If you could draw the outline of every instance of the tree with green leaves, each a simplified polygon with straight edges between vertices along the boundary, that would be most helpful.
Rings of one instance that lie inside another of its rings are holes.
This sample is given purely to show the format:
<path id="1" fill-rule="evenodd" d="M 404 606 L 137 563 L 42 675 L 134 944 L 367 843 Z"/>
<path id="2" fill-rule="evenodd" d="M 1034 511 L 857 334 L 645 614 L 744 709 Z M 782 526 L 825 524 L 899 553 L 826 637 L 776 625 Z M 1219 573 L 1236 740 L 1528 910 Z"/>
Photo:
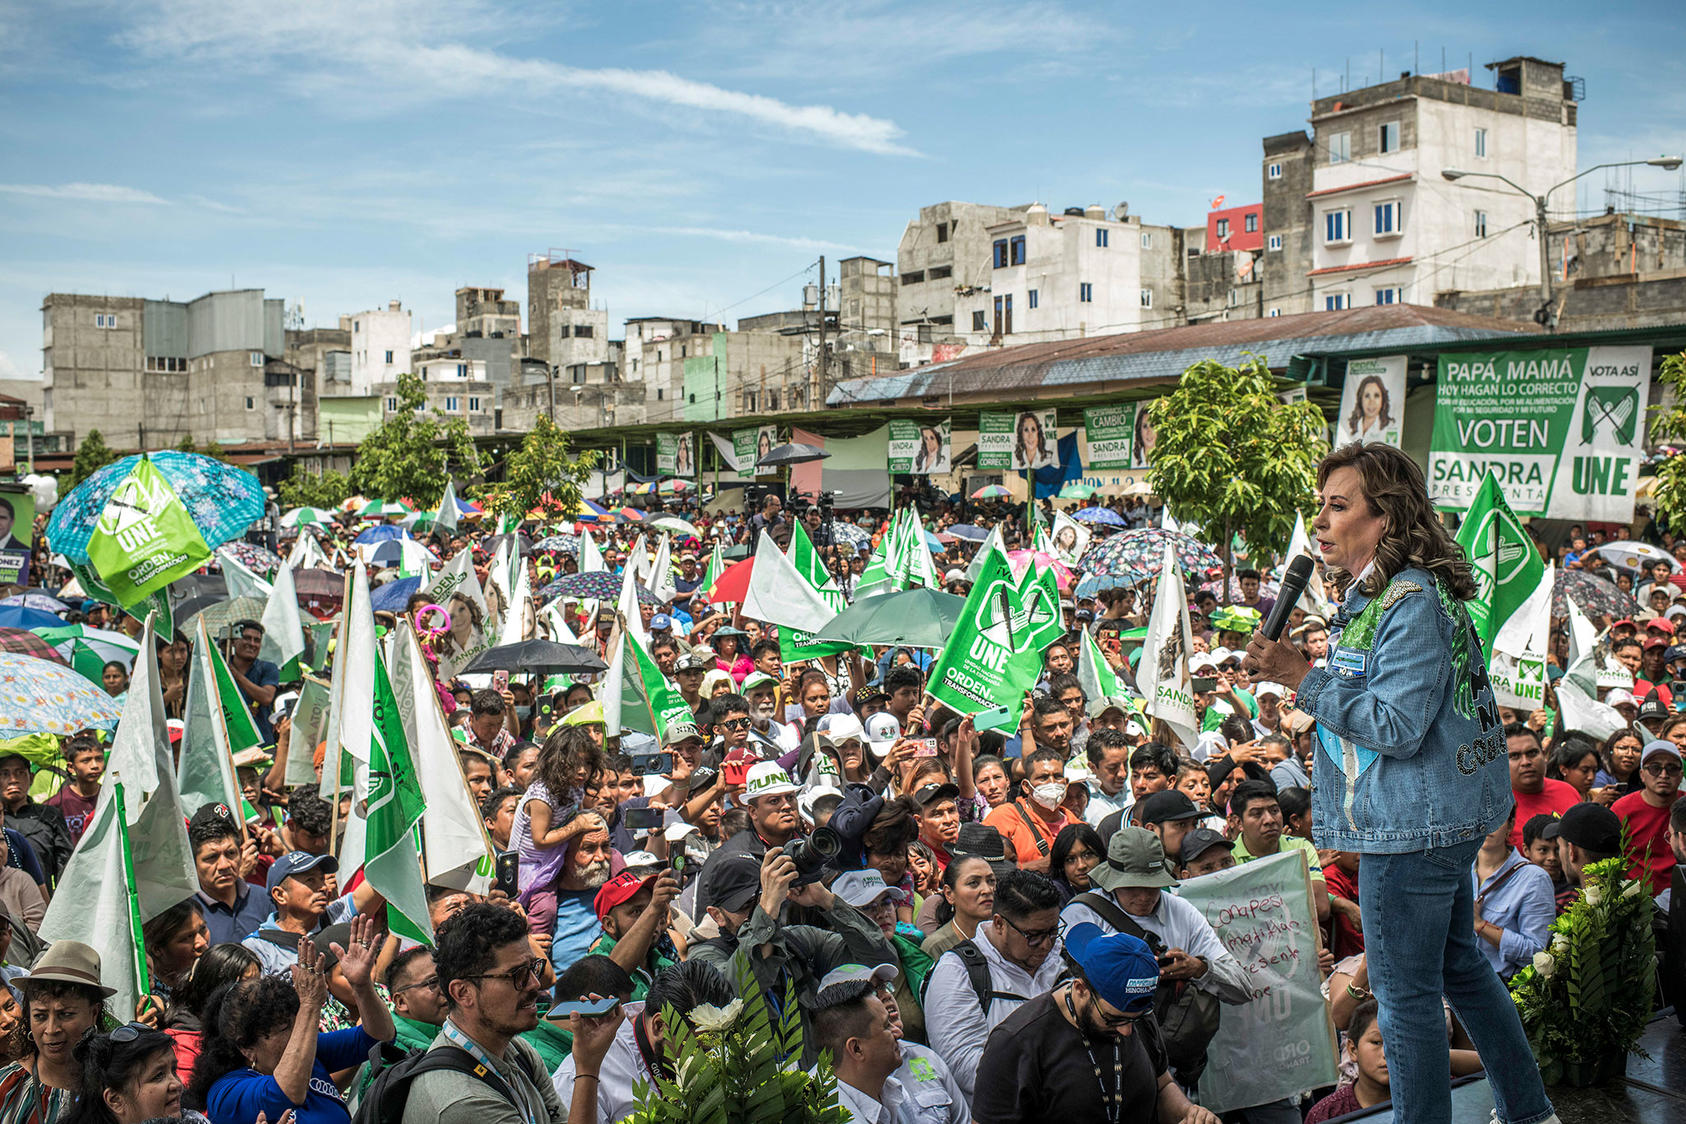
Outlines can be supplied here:
<path id="1" fill-rule="evenodd" d="M 1663 386 L 1674 391 L 1667 405 L 1653 405 L 1649 441 L 1653 445 L 1686 443 L 1686 352 L 1664 357 L 1660 366 L 1659 379 Z M 1655 513 L 1659 520 L 1677 532 L 1686 526 L 1686 456 L 1672 455 L 1664 458 L 1656 470 L 1656 483 L 1653 497 Z"/>
<path id="2" fill-rule="evenodd" d="M 1324 435 L 1325 421 L 1318 407 L 1308 402 L 1284 403 L 1262 356 L 1250 355 L 1239 368 L 1229 368 L 1214 360 L 1201 361 L 1185 371 L 1174 391 L 1154 402 L 1149 415 L 1158 437 L 1149 455 L 1148 485 L 1168 506 L 1177 519 L 1196 522 L 1221 551 L 1228 576 L 1233 535 L 1240 531 L 1257 557 L 1286 547 L 1297 514 L 1308 507 L 1314 495 L 1316 465 L 1328 448 Z"/>
<path id="3" fill-rule="evenodd" d="M 281 482 L 278 493 L 280 506 L 285 510 L 306 506 L 334 509 L 353 494 L 351 479 L 346 474 L 331 470 L 315 473 L 306 471 L 296 463 L 289 478 Z"/>
<path id="4" fill-rule="evenodd" d="M 119 459 L 119 454 L 108 447 L 99 429 L 95 428 L 90 430 L 77 447 L 69 481 L 64 489 L 66 493 L 103 467 Z"/>
<path id="5" fill-rule="evenodd" d="M 520 447 L 507 457 L 503 481 L 485 489 L 485 506 L 490 514 L 525 519 L 530 511 L 541 510 L 557 518 L 570 517 L 578 511 L 591 470 L 598 464 L 599 454 L 592 449 L 571 457 L 568 451 L 568 436 L 548 415 L 540 414 L 533 429 L 526 435 Z"/>
<path id="6" fill-rule="evenodd" d="M 482 472 L 481 459 L 464 420 L 427 407 L 425 384 L 419 375 L 406 373 L 398 375 L 398 410 L 384 420 L 361 442 L 350 479 L 355 490 L 368 498 L 386 500 L 406 499 L 423 508 L 437 505 L 448 479 L 472 476 Z"/>

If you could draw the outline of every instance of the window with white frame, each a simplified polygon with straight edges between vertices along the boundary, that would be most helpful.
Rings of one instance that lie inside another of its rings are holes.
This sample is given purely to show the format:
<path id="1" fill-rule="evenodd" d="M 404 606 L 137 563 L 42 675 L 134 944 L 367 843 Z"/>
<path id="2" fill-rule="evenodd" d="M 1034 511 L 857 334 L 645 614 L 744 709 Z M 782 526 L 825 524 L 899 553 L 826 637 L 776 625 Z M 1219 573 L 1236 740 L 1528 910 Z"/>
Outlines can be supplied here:
<path id="1" fill-rule="evenodd" d="M 249 365 L 254 368 L 263 366 L 264 362 L 264 354 L 260 351 L 253 351 L 249 353 Z"/>
<path id="2" fill-rule="evenodd" d="M 398 399 L 394 396 L 388 396 L 385 400 L 385 412 L 390 413 L 395 413 L 398 407 Z"/>
<path id="3" fill-rule="evenodd" d="M 1273 234 L 1268 236 L 1267 243 L 1267 249 L 1274 252 L 1281 251 L 1283 247 L 1283 236 L 1279 234 Z"/>
<path id="4" fill-rule="evenodd" d="M 1216 237 L 1220 242 L 1226 240 L 1230 237 L 1230 220 L 1226 218 L 1216 221 L 1215 229 Z"/>
<path id="5" fill-rule="evenodd" d="M 1325 311 L 1344 310 L 1350 308 L 1350 293 L 1325 293 L 1324 301 Z"/>
<path id="6" fill-rule="evenodd" d="M 1397 238 L 1402 232 L 1402 199 L 1386 199 L 1373 203 L 1373 234 L 1377 239 Z"/>
<path id="7" fill-rule="evenodd" d="M 96 327 L 104 329 L 113 329 L 117 327 L 117 318 L 116 314 L 96 313 Z"/>
<path id="8" fill-rule="evenodd" d="M 1478 158 L 1487 158 L 1487 128 L 1477 126 L 1474 130 L 1474 155 Z"/>
<path id="9" fill-rule="evenodd" d="M 393 360 L 394 352 L 391 350 L 386 350 L 384 362 L 387 364 L 393 363 L 394 359 Z"/>
<path id="10" fill-rule="evenodd" d="M 1350 132 L 1332 133 L 1329 138 L 1328 153 L 1328 162 L 1332 164 L 1346 162 L 1351 159 Z"/>
<path id="11" fill-rule="evenodd" d="M 1379 130 L 1379 151 L 1384 154 L 1398 151 L 1400 147 L 1400 122 L 1388 122 L 1380 125 Z"/>
<path id="12" fill-rule="evenodd" d="M 1387 305 L 1403 303 L 1402 290 L 1398 287 L 1384 287 L 1375 289 L 1375 305 Z"/>
<path id="13" fill-rule="evenodd" d="M 479 397 L 471 395 L 468 399 L 468 408 L 469 412 L 480 412 L 481 408 L 481 401 Z"/>
<path id="14" fill-rule="evenodd" d="M 460 379 L 464 379 L 468 378 L 469 370 L 467 363 L 456 365 L 456 377 Z"/>
<path id="15" fill-rule="evenodd" d="M 1282 165 L 1278 162 L 1273 162 L 1267 166 L 1267 177 L 1274 180 L 1282 178 Z"/>
<path id="16" fill-rule="evenodd" d="M 1153 291 L 1149 288 L 1142 288 L 1139 293 L 1140 307 L 1147 309 L 1153 308 Z"/>
<path id="17" fill-rule="evenodd" d="M 1109 244 L 1109 231 L 1098 227 L 1095 232 L 1095 244 L 1097 248 L 1107 248 Z"/>
<path id="18" fill-rule="evenodd" d="M 458 412 L 460 407 L 460 399 L 456 396 L 447 396 L 445 400 L 445 410 L 448 412 Z"/>
<path id="19" fill-rule="evenodd" d="M 1351 240 L 1351 231 L 1350 210 L 1343 208 L 1325 212 L 1325 244 L 1330 245 L 1349 244 Z"/>
<path id="20" fill-rule="evenodd" d="M 1081 303 L 1090 303 L 1093 299 L 1091 283 L 1080 283 L 1080 288 L 1079 299 Z"/>
<path id="21" fill-rule="evenodd" d="M 1488 229 L 1488 218 L 1487 213 L 1483 210 L 1474 210 L 1474 236 L 1478 238 L 1486 238 Z"/>
<path id="22" fill-rule="evenodd" d="M 1152 248 L 1153 240 L 1152 232 L 1142 232 L 1140 236 L 1140 242 L 1141 248 L 1148 249 Z"/>

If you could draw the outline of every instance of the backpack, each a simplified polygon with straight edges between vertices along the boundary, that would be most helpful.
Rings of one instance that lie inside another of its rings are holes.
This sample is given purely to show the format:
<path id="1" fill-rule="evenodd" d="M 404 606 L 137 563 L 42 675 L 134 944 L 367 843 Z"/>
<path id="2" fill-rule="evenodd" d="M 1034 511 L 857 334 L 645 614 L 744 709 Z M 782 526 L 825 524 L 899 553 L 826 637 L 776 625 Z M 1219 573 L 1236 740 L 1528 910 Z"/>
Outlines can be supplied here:
<path id="1" fill-rule="evenodd" d="M 1191 1087 L 1205 1069 L 1207 1047 L 1218 1030 L 1221 1008 L 1220 1000 L 1216 996 L 1185 981 L 1162 981 L 1155 990 L 1154 1013 L 1170 1065 L 1180 1082 Z M 1108 894 L 1086 891 L 1072 898 L 1073 904 L 1082 904 L 1098 914 L 1117 930 L 1142 939 L 1158 957 L 1167 947 L 1158 936 L 1145 930 L 1126 914 Z"/>
<path id="2" fill-rule="evenodd" d="M 411 1085 L 416 1078 L 427 1072 L 447 1070 L 469 1074 L 491 1086 L 518 1107 L 522 1106 L 516 1094 L 499 1075 L 478 1062 L 466 1051 L 453 1045 L 439 1048 L 420 1047 L 391 1061 L 387 1044 L 378 1044 L 370 1053 L 369 1062 L 372 1081 L 363 1091 L 352 1119 L 352 1124 L 401 1124 L 404 1114 Z M 524 1074 L 537 1086 L 541 1078 L 533 1070 L 525 1052 L 518 1049 L 513 1053 L 517 1064 Z"/>
<path id="3" fill-rule="evenodd" d="M 988 963 L 982 952 L 972 940 L 967 940 L 944 953 L 944 958 L 953 954 L 959 957 L 966 972 L 970 985 L 986 1015 L 993 1000 L 999 998 L 1026 1001 L 1027 997 L 1008 992 L 993 990 L 993 982 Z M 926 996 L 934 971 L 934 964 L 920 985 L 919 998 L 922 1008 L 926 1003 Z"/>

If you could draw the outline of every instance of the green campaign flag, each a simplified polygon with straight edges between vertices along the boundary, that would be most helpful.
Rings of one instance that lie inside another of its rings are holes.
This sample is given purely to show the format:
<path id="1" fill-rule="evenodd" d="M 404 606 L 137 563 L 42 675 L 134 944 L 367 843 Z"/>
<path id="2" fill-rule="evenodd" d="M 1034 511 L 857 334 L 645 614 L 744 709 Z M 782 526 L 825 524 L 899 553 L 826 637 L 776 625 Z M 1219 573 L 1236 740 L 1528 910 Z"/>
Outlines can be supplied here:
<path id="1" fill-rule="evenodd" d="M 148 614 L 153 615 L 158 632 L 163 635 L 174 635 L 175 629 L 172 610 L 166 589 L 159 589 L 142 598 L 140 603 L 127 610 L 138 619 L 144 620 Z M 88 598 L 120 608 L 125 608 L 107 586 L 101 581 L 97 571 L 91 566 L 70 561 L 70 570 Z M 93 680 L 99 681 L 97 672 Z"/>
<path id="2" fill-rule="evenodd" d="M 1493 642 L 1503 627 L 1537 589 L 1545 574 L 1544 564 L 1522 524 L 1507 503 L 1497 478 L 1490 470 L 1484 476 L 1455 537 L 1471 562 L 1478 589 L 1477 597 L 1466 604 L 1485 651 L 1492 656 Z"/>
<path id="3" fill-rule="evenodd" d="M 714 545 L 702 578 L 699 588 L 706 593 L 712 594 L 713 588 L 726 567 L 721 544 L 717 540 Z"/>
<path id="4" fill-rule="evenodd" d="M 991 553 L 966 601 L 952 635 L 931 669 L 927 690 L 934 698 L 963 715 L 998 708 L 1006 710 L 1006 716 L 985 726 L 1013 731 L 1020 722 L 1024 695 L 1040 678 L 1043 646 L 1061 629 L 1057 589 L 1049 598 L 1054 579 L 1051 572 L 1039 577 L 1028 571 L 1022 583 L 1015 580 L 1006 558 L 998 553 Z"/>
<path id="5" fill-rule="evenodd" d="M 1092 702 L 1099 698 L 1117 698 L 1126 696 L 1121 682 L 1102 652 L 1092 632 L 1087 628 L 1082 628 L 1076 674 L 1088 701 Z"/>
<path id="6" fill-rule="evenodd" d="M 898 550 L 902 524 L 899 514 L 893 514 L 889 525 L 873 548 L 863 571 L 856 582 L 855 595 L 857 599 L 877 593 L 894 591 L 903 587 L 894 584 L 892 558 Z"/>
<path id="7" fill-rule="evenodd" d="M 627 729 L 643 732 L 662 740 L 670 723 L 691 720 L 691 710 L 676 687 L 669 681 L 630 629 L 623 627 L 620 641 L 611 658 L 601 697 L 604 704 L 606 728 L 611 735 Z"/>
<path id="8" fill-rule="evenodd" d="M 223 706 L 216 693 L 219 679 L 213 664 L 218 658 L 202 619 L 196 621 L 196 639 L 188 672 L 184 728 L 177 770 L 177 780 L 183 811 L 190 817 L 206 804 L 224 803 L 233 814 L 242 801 L 242 792 L 230 753 Z M 305 753 L 304 758 L 308 763 L 311 754 Z"/>
<path id="9" fill-rule="evenodd" d="M 100 514 L 88 543 L 88 555 L 103 584 L 124 608 L 130 608 L 174 580 L 195 570 L 213 554 L 175 491 L 150 460 L 143 456 L 115 489 Z"/>
<path id="10" fill-rule="evenodd" d="M 799 577 L 813 589 L 834 615 L 847 608 L 847 600 L 825 565 L 800 522 L 791 523 L 792 533 L 786 556 Z M 779 630 L 781 658 L 786 663 L 850 651 L 855 646 L 845 642 L 811 640 L 811 634 L 781 623 Z"/>
<path id="11" fill-rule="evenodd" d="M 263 743 L 250 710 L 218 648 L 207 643 L 208 656 L 216 687 L 216 695 L 219 701 L 229 750 L 234 754 Z"/>
<path id="12" fill-rule="evenodd" d="M 384 660 L 376 653 L 372 731 L 369 749 L 369 775 L 363 868 L 369 884 L 387 900 L 387 922 L 392 932 L 431 945 L 433 936 L 414 830 L 426 806 Z"/>

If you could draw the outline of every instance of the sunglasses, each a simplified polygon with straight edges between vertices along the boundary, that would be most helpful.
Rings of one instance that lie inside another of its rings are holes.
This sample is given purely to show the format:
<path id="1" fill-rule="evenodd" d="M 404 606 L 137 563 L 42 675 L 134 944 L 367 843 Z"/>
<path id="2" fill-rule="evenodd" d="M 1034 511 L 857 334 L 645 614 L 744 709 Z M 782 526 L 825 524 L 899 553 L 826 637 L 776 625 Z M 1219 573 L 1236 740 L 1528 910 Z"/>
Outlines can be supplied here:
<path id="1" fill-rule="evenodd" d="M 117 1028 L 110 1033 L 110 1038 L 113 1043 L 120 1044 L 128 1044 L 137 1040 L 141 1035 L 154 1029 L 144 1024 L 132 1022 Z"/>
<path id="2" fill-rule="evenodd" d="M 436 975 L 401 987 L 388 989 L 393 994 L 414 989 L 421 989 L 438 990 L 438 979 Z"/>
<path id="3" fill-rule="evenodd" d="M 1653 777 L 1674 776 L 1682 776 L 1683 766 L 1679 763 L 1670 763 L 1658 764 L 1648 763 L 1643 767 L 1645 772 Z"/>
<path id="4" fill-rule="evenodd" d="M 508 981 L 512 987 L 521 988 L 529 981 L 536 982 L 542 977 L 542 972 L 546 961 L 540 958 L 534 958 L 504 972 L 480 974 L 463 978 L 483 980 L 500 979 Z"/>
<path id="5" fill-rule="evenodd" d="M 1113 1029 L 1131 1025 L 1151 1016 L 1151 1007 L 1140 1012 L 1131 1014 L 1109 1015 L 1100 1008 L 1098 1000 L 1091 995 L 1091 1007 L 1096 1017 L 1104 1026 Z"/>
<path id="6" fill-rule="evenodd" d="M 1051 928 L 1035 930 L 1025 930 L 1017 925 L 1004 915 L 998 915 L 1000 919 L 1021 936 L 1029 945 L 1036 946 L 1048 943 L 1060 937 L 1066 929 L 1066 924 L 1062 921 Z"/>
<path id="7" fill-rule="evenodd" d="M 720 728 L 732 730 L 744 730 L 750 728 L 752 722 L 748 717 L 726 720 L 717 724 Z"/>

